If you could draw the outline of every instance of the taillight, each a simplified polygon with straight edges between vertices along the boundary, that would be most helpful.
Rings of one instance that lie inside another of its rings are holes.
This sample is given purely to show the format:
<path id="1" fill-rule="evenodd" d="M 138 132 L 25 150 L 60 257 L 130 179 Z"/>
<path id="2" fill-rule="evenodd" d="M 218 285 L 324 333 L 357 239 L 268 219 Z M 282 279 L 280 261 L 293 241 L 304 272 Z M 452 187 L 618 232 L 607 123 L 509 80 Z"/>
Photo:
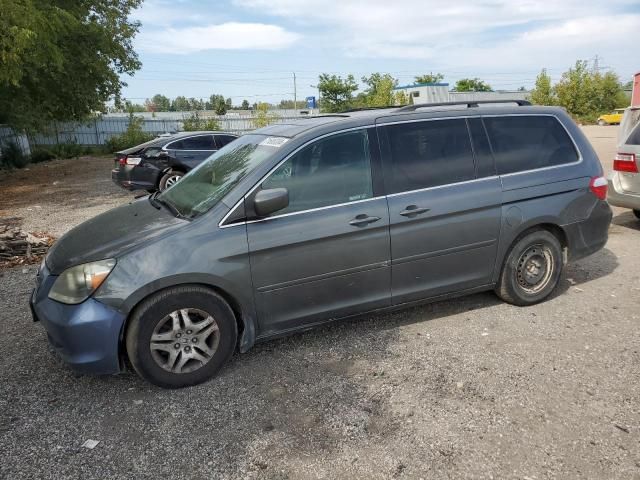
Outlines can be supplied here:
<path id="1" fill-rule="evenodd" d="M 118 161 L 121 166 L 130 165 L 137 165 L 143 160 L 139 157 L 129 157 L 126 155 L 120 157 Z"/>
<path id="2" fill-rule="evenodd" d="M 614 163 L 613 168 L 615 171 L 635 173 L 638 173 L 638 166 L 637 166 L 635 154 L 631 153 L 617 153 L 614 159 Z"/>
<path id="3" fill-rule="evenodd" d="M 592 193 L 601 200 L 605 200 L 607 195 L 608 185 L 607 179 L 603 176 L 598 176 L 591 179 L 589 187 Z"/>

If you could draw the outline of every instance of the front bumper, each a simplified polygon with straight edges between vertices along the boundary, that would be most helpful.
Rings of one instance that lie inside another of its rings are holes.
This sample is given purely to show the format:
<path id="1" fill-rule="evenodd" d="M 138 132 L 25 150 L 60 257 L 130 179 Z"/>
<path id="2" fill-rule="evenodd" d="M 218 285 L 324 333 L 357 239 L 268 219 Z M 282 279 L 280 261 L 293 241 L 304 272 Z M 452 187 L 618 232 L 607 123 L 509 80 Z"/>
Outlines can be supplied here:
<path id="1" fill-rule="evenodd" d="M 621 187 L 616 172 L 608 178 L 608 187 L 607 200 L 611 205 L 636 210 L 640 210 L 640 195 L 624 191 Z"/>
<path id="2" fill-rule="evenodd" d="M 608 239 L 608 232 L 611 222 L 613 214 L 609 205 L 606 201 L 598 200 L 588 218 L 584 220 L 570 224 L 562 226 L 567 238 L 569 261 L 578 260 L 594 253 L 604 247 Z"/>
<path id="3" fill-rule="evenodd" d="M 39 321 L 45 329 L 50 343 L 62 360 L 78 372 L 93 374 L 113 374 L 122 371 L 119 353 L 120 336 L 125 319 L 124 315 L 90 297 L 79 305 L 66 305 L 48 298 L 48 293 L 57 276 L 49 275 L 45 265 L 38 274 L 38 287 L 33 291 L 30 301 L 31 310 L 35 321 Z"/>

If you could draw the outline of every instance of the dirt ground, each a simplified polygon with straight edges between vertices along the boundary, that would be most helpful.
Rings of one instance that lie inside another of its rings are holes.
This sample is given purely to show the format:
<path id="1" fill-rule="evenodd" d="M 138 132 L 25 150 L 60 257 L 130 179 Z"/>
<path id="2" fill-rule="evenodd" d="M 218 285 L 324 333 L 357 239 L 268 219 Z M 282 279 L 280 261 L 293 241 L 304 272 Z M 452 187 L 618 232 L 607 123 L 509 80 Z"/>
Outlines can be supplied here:
<path id="1" fill-rule="evenodd" d="M 44 330 L 30 320 L 27 303 L 36 267 L 0 271 L 0 474 L 0 478 L 189 478 L 332 479 L 336 478 L 607 479 L 640 479 L 640 224 L 628 210 L 616 209 L 607 247 L 596 254 L 566 267 L 557 292 L 547 302 L 523 309 L 502 303 L 490 292 L 394 313 L 336 324 L 257 346 L 246 354 L 236 355 L 216 379 L 197 387 L 176 391 L 158 390 L 130 374 L 107 377 L 76 376 L 49 351 Z M 83 159 L 32 166 L 30 171 L 11 172 L 0 181 L 3 215 L 24 216 L 25 227 L 59 234 L 84 219 L 129 199 L 109 180 L 110 159 Z M 584 128 L 607 170 L 611 168 L 617 127 L 589 127 Z M 66 162 L 78 162 L 74 175 L 62 175 Z M 80 447 L 87 438 L 100 441 L 94 450 Z"/>

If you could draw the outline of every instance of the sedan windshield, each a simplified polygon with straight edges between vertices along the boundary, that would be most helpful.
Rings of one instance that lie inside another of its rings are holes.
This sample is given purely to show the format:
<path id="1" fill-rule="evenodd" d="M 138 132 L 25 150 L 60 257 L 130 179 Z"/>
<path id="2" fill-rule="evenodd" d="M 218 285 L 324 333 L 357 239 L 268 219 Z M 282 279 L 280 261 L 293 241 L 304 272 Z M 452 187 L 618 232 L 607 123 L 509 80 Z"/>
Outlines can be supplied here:
<path id="1" fill-rule="evenodd" d="M 194 218 L 206 212 L 222 199 L 238 182 L 267 158 L 275 152 L 277 148 L 269 141 L 271 137 L 247 134 L 230 143 L 207 159 L 170 188 L 159 194 L 157 198 L 160 202 L 169 204 L 181 217 Z M 282 143 L 287 140 L 281 139 Z"/>

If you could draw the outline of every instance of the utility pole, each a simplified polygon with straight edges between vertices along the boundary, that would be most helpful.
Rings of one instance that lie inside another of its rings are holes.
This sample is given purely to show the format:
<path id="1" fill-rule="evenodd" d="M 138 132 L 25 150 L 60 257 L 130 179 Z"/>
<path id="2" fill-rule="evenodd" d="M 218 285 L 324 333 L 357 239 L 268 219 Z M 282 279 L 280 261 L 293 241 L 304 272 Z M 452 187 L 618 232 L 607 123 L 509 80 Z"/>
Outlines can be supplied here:
<path id="1" fill-rule="evenodd" d="M 297 92 L 296 75 L 294 71 L 293 73 L 293 77 L 294 95 L 294 109 L 297 109 Z"/>

